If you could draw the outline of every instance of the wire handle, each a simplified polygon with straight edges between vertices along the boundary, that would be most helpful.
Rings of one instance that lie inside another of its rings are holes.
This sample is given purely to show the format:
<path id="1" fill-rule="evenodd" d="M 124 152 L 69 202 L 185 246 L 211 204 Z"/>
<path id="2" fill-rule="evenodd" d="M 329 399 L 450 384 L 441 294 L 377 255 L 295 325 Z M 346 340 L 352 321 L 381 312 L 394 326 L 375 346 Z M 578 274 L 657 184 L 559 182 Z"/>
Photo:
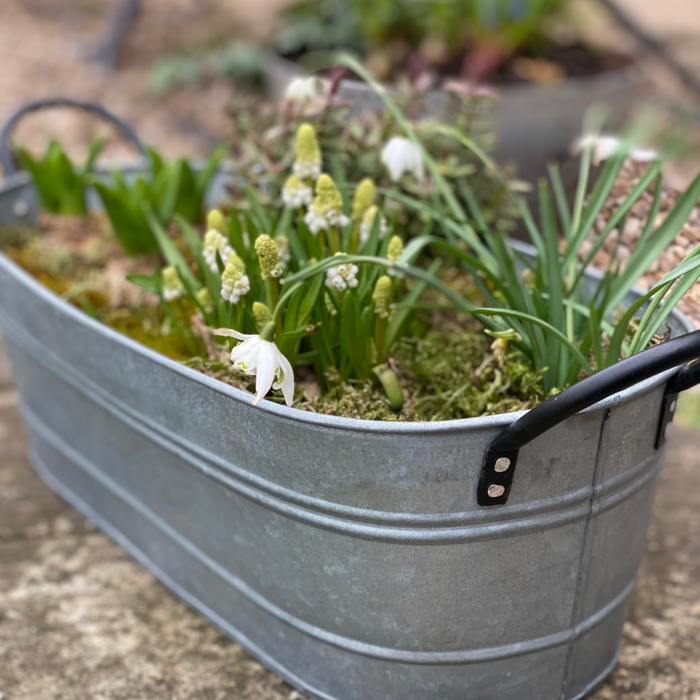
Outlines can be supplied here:
<path id="1" fill-rule="evenodd" d="M 137 149 L 141 155 L 147 155 L 144 147 L 134 129 L 126 122 L 113 114 L 100 105 L 70 98 L 49 98 L 28 103 L 20 108 L 7 120 L 0 133 L 0 161 L 6 177 L 15 174 L 17 169 L 10 147 L 10 136 L 16 125 L 25 115 L 32 112 L 55 107 L 66 107 L 79 109 L 93 113 L 118 127 L 126 139 L 130 141 Z"/>
<path id="2" fill-rule="evenodd" d="M 592 375 L 546 400 L 502 430 L 492 441 L 486 450 L 478 487 L 477 500 L 480 506 L 502 505 L 507 502 L 512 484 L 520 448 L 570 417 L 608 397 L 665 371 L 700 358 L 700 331 L 694 331 L 651 348 L 623 360 Z M 657 438 L 657 448 L 663 443 L 663 433 L 673 414 L 673 409 L 668 410 L 671 404 L 675 410 L 673 398 L 681 391 L 700 383 L 700 363 L 696 362 L 681 369 L 668 383 L 662 417 L 663 428 Z"/>

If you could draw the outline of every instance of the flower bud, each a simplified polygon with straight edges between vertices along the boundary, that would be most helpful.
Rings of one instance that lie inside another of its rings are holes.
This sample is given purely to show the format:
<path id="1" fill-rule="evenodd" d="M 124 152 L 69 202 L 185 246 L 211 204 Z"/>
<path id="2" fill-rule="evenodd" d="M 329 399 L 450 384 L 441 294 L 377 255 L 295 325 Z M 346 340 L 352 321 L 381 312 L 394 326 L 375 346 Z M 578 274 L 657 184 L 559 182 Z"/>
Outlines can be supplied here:
<path id="1" fill-rule="evenodd" d="M 207 217 L 207 230 L 215 230 L 222 234 L 226 234 L 227 228 L 225 218 L 219 210 L 215 209 L 210 211 Z"/>
<path id="2" fill-rule="evenodd" d="M 320 175 L 322 161 L 322 157 L 315 130 L 310 124 L 304 123 L 298 128 L 296 136 L 296 159 L 293 168 L 294 174 L 301 179 L 310 178 L 315 181 Z"/>
<path id="3" fill-rule="evenodd" d="M 391 300 L 391 287 L 392 285 L 390 277 L 383 275 L 377 281 L 372 296 L 372 298 L 375 304 L 375 314 L 382 318 L 388 318 L 390 311 L 389 309 Z"/>
<path id="4" fill-rule="evenodd" d="M 252 308 L 252 313 L 256 328 L 259 334 L 272 321 L 272 314 L 267 305 L 259 301 L 254 301 Z"/>
<path id="5" fill-rule="evenodd" d="M 369 178 L 364 178 L 359 184 L 355 191 L 352 210 L 352 219 L 357 222 L 361 221 L 366 212 L 373 204 L 376 194 L 376 189 L 373 181 Z"/>
<path id="6" fill-rule="evenodd" d="M 270 277 L 276 278 L 281 276 L 283 271 L 280 260 L 279 249 L 276 243 L 270 236 L 263 234 L 258 237 L 255 242 L 255 249 L 259 259 L 262 278 L 266 279 Z"/>

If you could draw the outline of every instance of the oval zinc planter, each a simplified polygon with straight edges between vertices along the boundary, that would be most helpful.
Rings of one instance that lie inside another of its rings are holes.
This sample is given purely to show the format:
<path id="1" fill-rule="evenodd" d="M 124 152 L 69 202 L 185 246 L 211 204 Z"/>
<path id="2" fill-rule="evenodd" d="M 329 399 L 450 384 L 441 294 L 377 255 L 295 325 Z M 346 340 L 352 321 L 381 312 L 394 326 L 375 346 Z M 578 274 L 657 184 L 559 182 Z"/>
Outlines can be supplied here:
<path id="1" fill-rule="evenodd" d="M 107 328 L 53 294 L 0 253 L 0 321 L 29 432 L 31 462 L 49 485 L 110 535 L 164 583 L 275 672 L 310 697 L 326 700 L 565 700 L 582 697 L 612 670 L 618 655 L 622 629 L 643 551 L 659 469 L 664 458 L 663 437 L 678 391 L 697 380 L 692 370 L 674 368 L 700 354 L 700 340 L 679 312 L 669 317 L 676 339 L 589 378 L 530 412 L 435 423 L 382 423 L 317 415 L 265 401 L 253 409 L 250 395 L 180 365 Z M 31 212 L 32 183 L 20 174 L 0 186 L 0 227 Z"/>
<path id="2" fill-rule="evenodd" d="M 592 77 L 567 79 L 552 85 L 510 85 L 498 89 L 498 100 L 494 112 L 496 143 L 495 154 L 499 160 L 516 164 L 519 178 L 532 181 L 547 174 L 547 161 L 565 158 L 571 145 L 581 133 L 583 116 L 592 104 L 606 105 L 611 114 L 619 118 L 628 116 L 632 108 L 644 97 L 648 90 L 648 82 L 634 65 L 604 72 Z M 305 74 L 298 64 L 274 54 L 267 54 L 262 67 L 268 97 L 276 101 L 282 99 L 291 80 Z M 382 101 L 367 84 L 361 81 L 344 79 L 340 83 L 337 93 L 351 101 L 353 112 L 385 109 Z M 455 105 L 453 98 L 445 90 L 433 90 L 422 103 L 428 114 L 444 118 Z"/>

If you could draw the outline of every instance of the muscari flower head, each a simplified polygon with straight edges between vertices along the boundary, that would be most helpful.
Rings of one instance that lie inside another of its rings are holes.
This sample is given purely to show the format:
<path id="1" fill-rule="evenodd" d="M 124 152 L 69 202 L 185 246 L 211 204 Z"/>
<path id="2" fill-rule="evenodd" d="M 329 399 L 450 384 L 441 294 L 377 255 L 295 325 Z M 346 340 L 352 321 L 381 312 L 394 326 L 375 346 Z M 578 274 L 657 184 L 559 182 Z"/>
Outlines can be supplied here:
<path id="1" fill-rule="evenodd" d="M 225 234 L 227 228 L 225 219 L 222 213 L 219 210 L 215 209 L 210 211 L 207 217 L 207 230 L 215 230 L 222 234 Z"/>
<path id="2" fill-rule="evenodd" d="M 256 328 L 260 333 L 272 320 L 272 314 L 268 306 L 262 302 L 258 301 L 254 301 L 252 308 L 252 313 Z"/>
<path id="3" fill-rule="evenodd" d="M 212 297 L 210 290 L 206 287 L 202 287 L 196 294 L 196 299 L 206 314 L 212 313 L 214 309 L 214 305 Z"/>
<path id="4" fill-rule="evenodd" d="M 310 205 L 313 200 L 313 191 L 311 187 L 303 182 L 295 175 L 291 175 L 286 181 L 282 190 L 282 200 L 286 208 L 297 209 Z"/>
<path id="5" fill-rule="evenodd" d="M 379 210 L 377 206 L 374 204 L 367 209 L 362 218 L 362 221 L 360 225 L 359 234 L 360 241 L 364 243 L 369 239 Z M 379 240 L 383 240 L 385 237 L 388 230 L 388 227 L 385 216 L 381 216 L 379 222 L 378 234 Z"/>
<path id="6" fill-rule="evenodd" d="M 244 341 L 231 350 L 231 361 L 236 368 L 248 375 L 256 377 L 256 390 L 253 406 L 257 404 L 273 388 L 282 390 L 287 405 L 292 406 L 294 391 L 294 377 L 291 365 L 272 340 L 265 339 L 271 324 L 267 325 L 260 335 L 246 335 L 231 329 L 222 328 L 214 331 L 214 335 L 232 337 Z"/>
<path id="7" fill-rule="evenodd" d="M 233 304 L 237 304 L 241 297 L 250 292 L 250 282 L 248 277 L 245 273 L 245 266 L 243 262 L 237 254 L 232 253 L 229 257 L 221 278 L 222 282 L 221 297 Z"/>
<path id="8" fill-rule="evenodd" d="M 383 275 L 377 281 L 372 296 L 375 306 L 375 314 L 382 318 L 388 318 L 390 311 L 391 289 L 392 285 L 390 277 Z"/>
<path id="9" fill-rule="evenodd" d="M 206 232 L 204 239 L 203 253 L 202 254 L 207 265 L 214 273 L 219 271 L 217 261 L 217 252 L 225 265 L 234 252 L 227 240 L 219 230 L 212 228 Z"/>
<path id="10" fill-rule="evenodd" d="M 322 157 L 315 130 L 310 124 L 306 123 L 299 126 L 296 136 L 296 158 L 293 167 L 293 171 L 296 176 L 301 179 L 309 178 L 313 180 L 318 179 L 321 172 Z"/>
<path id="11" fill-rule="evenodd" d="M 387 143 L 384 148 L 381 155 L 381 161 L 387 168 L 391 178 L 394 182 L 398 182 L 405 173 L 411 173 L 421 182 L 424 178 L 424 163 L 421 151 L 413 142 L 406 138 L 402 137 L 392 137 Z"/>
<path id="12" fill-rule="evenodd" d="M 163 299 L 166 301 L 172 301 L 185 295 L 186 291 L 181 279 L 175 267 L 169 266 L 162 269 L 163 289 Z"/>
<path id="13" fill-rule="evenodd" d="M 316 187 L 316 196 L 303 219 L 312 233 L 316 234 L 322 230 L 326 230 L 331 226 L 346 226 L 350 221 L 342 212 L 342 197 L 330 175 L 323 174 L 319 177 Z"/>
<path id="14" fill-rule="evenodd" d="M 275 239 L 278 249 L 281 264 L 284 270 L 291 260 L 291 254 L 288 237 L 283 234 L 279 234 Z"/>
<path id="15" fill-rule="evenodd" d="M 400 259 L 403 254 L 404 250 L 403 244 L 401 240 L 398 236 L 394 236 L 390 239 L 387 251 L 387 259 L 391 262 L 395 263 Z M 388 269 L 387 274 L 390 276 L 401 277 L 404 275 L 393 267 Z"/>
<path id="16" fill-rule="evenodd" d="M 256 239 L 255 244 L 255 249 L 258 256 L 262 278 L 265 279 L 272 277 L 277 278 L 282 275 L 283 269 L 280 261 L 280 257 L 278 245 L 270 236 L 263 234 Z"/>
<path id="17" fill-rule="evenodd" d="M 369 208 L 373 205 L 376 194 L 376 189 L 373 181 L 369 178 L 364 178 L 357 187 L 354 194 L 352 210 L 352 217 L 353 221 L 358 222 L 362 220 L 364 215 Z"/>
<path id="18" fill-rule="evenodd" d="M 357 265 L 349 263 L 345 263 L 336 266 L 330 267 L 327 272 L 326 286 L 333 287 L 340 292 L 345 291 L 348 287 L 353 288 L 358 286 L 358 281 L 356 277 L 359 270 Z M 344 255 L 341 253 L 336 253 L 336 255 Z"/>

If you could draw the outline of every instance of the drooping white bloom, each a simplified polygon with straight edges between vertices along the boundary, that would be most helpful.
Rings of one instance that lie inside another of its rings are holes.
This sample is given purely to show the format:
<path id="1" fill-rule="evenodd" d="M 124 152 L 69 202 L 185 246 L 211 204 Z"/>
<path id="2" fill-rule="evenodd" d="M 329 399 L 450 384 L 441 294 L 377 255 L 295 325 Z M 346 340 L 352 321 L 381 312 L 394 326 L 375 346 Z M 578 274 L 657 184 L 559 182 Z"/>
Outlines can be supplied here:
<path id="1" fill-rule="evenodd" d="M 592 148 L 592 164 L 597 167 L 602 162 L 612 157 L 622 147 L 622 142 L 617 137 L 610 135 L 601 135 L 589 134 L 581 137 L 574 144 L 571 150 L 573 155 L 578 155 L 586 148 Z M 659 159 L 659 153 L 652 149 L 640 149 L 634 148 L 629 153 L 629 157 L 638 162 L 649 162 Z"/>
<path id="2" fill-rule="evenodd" d="M 313 191 L 311 187 L 303 182 L 295 175 L 291 175 L 286 181 L 283 187 L 282 194 L 282 199 L 285 206 L 292 209 L 298 209 L 310 205 L 313 200 Z"/>
<path id="3" fill-rule="evenodd" d="M 383 149 L 381 156 L 381 162 L 385 165 L 389 172 L 391 178 L 394 182 L 398 182 L 405 173 L 412 173 L 418 180 L 423 181 L 425 173 L 423 157 L 421 151 L 413 142 L 406 138 L 402 137 L 392 137 L 386 144 Z"/>
<path id="4" fill-rule="evenodd" d="M 364 214 L 360 225 L 359 234 L 360 241 L 363 243 L 369 239 L 378 213 L 378 208 L 375 204 L 368 208 Z M 378 233 L 379 240 L 383 240 L 388 232 L 388 225 L 385 217 L 382 215 L 379 220 Z"/>
<path id="5" fill-rule="evenodd" d="M 319 96 L 323 96 L 325 92 L 323 81 L 319 77 L 312 76 L 310 77 L 298 77 L 293 79 L 288 85 L 285 92 L 284 100 L 301 104 Z"/>
<path id="6" fill-rule="evenodd" d="M 218 252 L 224 264 L 229 260 L 230 256 L 234 253 L 233 249 L 223 235 L 217 230 L 212 229 L 207 231 L 204 238 L 203 257 L 208 267 L 214 272 L 219 272 L 216 256 Z"/>
<path id="7" fill-rule="evenodd" d="M 257 405 L 259 401 L 267 395 L 271 388 L 282 390 L 287 405 L 292 406 L 294 391 L 294 376 L 292 367 L 287 359 L 279 350 L 274 342 L 265 340 L 258 335 L 247 335 L 231 329 L 222 328 L 214 331 L 215 335 L 235 338 L 244 341 L 232 349 L 231 356 L 231 361 L 236 368 L 248 375 L 256 377 L 256 391 L 253 405 Z"/>
<path id="8" fill-rule="evenodd" d="M 334 266 L 327 270 L 326 286 L 333 287 L 340 292 L 345 291 L 348 287 L 353 288 L 358 286 L 358 281 L 356 277 L 359 270 L 357 265 L 349 263 L 345 263 L 340 265 Z M 338 253 L 335 255 L 342 255 L 342 253 Z"/>

